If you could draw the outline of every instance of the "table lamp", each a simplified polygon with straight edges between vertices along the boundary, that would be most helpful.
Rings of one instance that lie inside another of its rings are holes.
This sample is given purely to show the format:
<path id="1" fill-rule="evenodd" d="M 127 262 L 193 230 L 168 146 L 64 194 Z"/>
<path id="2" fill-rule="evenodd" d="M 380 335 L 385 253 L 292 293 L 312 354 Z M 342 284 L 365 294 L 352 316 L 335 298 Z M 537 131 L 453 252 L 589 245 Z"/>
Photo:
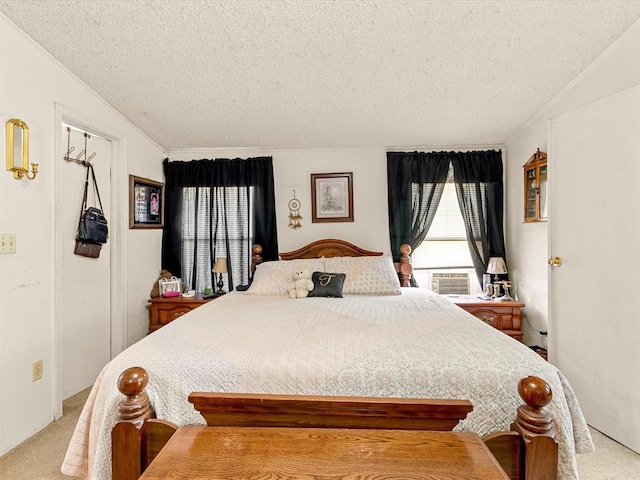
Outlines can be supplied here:
<path id="1" fill-rule="evenodd" d="M 487 268 L 487 273 L 495 275 L 494 281 L 499 281 L 498 275 L 504 274 L 508 273 L 504 259 L 501 257 L 490 257 Z"/>
<path id="2" fill-rule="evenodd" d="M 211 272 L 218 274 L 217 289 L 216 293 L 222 293 L 224 284 L 223 281 L 223 273 L 228 273 L 227 266 L 227 261 L 226 257 L 217 257 L 215 264 Z"/>
<path id="3" fill-rule="evenodd" d="M 494 298 L 499 297 L 500 289 L 499 285 L 500 285 L 498 276 L 502 274 L 506 274 L 507 270 L 505 262 L 502 257 L 490 257 L 487 268 L 487 273 L 495 275 L 494 280 Z"/>

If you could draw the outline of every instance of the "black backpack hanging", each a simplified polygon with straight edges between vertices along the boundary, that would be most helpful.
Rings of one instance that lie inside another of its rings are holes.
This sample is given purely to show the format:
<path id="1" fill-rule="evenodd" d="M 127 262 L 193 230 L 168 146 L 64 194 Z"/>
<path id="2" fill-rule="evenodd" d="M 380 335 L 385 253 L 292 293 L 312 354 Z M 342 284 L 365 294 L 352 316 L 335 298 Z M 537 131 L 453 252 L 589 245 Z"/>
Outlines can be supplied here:
<path id="1" fill-rule="evenodd" d="M 104 215 L 94 170 L 92 164 L 86 165 L 87 171 L 83 199 L 77 233 L 74 253 L 83 256 L 94 258 L 99 256 L 102 244 L 107 243 L 108 233 L 108 226 L 106 218 Z M 87 197 L 90 172 L 98 203 L 100 208 L 94 207 L 87 207 Z"/>

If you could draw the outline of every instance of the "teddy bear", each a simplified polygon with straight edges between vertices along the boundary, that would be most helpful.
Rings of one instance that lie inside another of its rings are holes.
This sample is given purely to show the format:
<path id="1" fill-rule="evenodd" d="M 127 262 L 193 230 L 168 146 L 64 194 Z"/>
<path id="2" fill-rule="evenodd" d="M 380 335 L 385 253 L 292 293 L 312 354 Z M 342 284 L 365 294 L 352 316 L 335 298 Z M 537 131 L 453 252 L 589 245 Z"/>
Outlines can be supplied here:
<path id="1" fill-rule="evenodd" d="M 308 268 L 304 267 L 294 270 L 293 277 L 293 283 L 288 287 L 287 291 L 290 298 L 305 298 L 314 287 L 313 281 L 311 279 L 311 275 Z"/>

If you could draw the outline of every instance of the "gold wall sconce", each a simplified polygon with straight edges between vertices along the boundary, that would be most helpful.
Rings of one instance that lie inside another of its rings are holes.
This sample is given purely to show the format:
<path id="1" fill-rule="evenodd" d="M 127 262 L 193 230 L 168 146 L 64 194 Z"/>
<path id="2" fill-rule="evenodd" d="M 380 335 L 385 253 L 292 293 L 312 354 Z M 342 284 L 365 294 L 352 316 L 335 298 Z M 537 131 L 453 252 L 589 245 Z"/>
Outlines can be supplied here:
<path id="1" fill-rule="evenodd" d="M 29 172 L 29 130 L 25 122 L 18 119 L 11 119 L 6 122 L 6 169 L 13 172 L 14 179 L 21 179 L 25 177 L 30 180 L 34 180 L 38 172 L 38 163 L 31 163 L 31 175 Z"/>

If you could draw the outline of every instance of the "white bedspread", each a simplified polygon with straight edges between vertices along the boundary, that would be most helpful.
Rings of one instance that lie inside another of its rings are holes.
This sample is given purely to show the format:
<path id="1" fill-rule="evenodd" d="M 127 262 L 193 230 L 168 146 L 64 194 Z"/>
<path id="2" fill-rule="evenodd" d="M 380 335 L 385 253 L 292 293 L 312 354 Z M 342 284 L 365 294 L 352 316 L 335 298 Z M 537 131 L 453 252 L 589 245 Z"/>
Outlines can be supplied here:
<path id="1" fill-rule="evenodd" d="M 469 399 L 475 408 L 455 430 L 470 430 L 481 436 L 500 430 L 507 430 L 521 401 L 517 392 L 517 381 L 528 375 L 538 375 L 550 383 L 554 396 L 549 408 L 557 429 L 560 448 L 559 479 L 577 479 L 575 453 L 590 451 L 593 447 L 588 429 L 570 385 L 558 370 L 524 345 L 478 320 L 446 299 L 420 289 L 404 289 L 401 296 L 346 296 L 342 299 L 328 298 L 290 299 L 286 297 L 260 297 L 234 292 L 198 308 L 138 342 L 113 359 L 100 374 L 85 406 L 68 449 L 62 470 L 65 474 L 100 480 L 110 478 L 110 431 L 116 421 L 117 403 L 121 397 L 116 385 L 119 374 L 130 366 L 142 366 L 148 371 L 150 379 L 147 391 L 158 418 L 170 420 L 179 425 L 206 423 L 186 398 L 193 391 L 277 393 L 292 394 Z"/>

